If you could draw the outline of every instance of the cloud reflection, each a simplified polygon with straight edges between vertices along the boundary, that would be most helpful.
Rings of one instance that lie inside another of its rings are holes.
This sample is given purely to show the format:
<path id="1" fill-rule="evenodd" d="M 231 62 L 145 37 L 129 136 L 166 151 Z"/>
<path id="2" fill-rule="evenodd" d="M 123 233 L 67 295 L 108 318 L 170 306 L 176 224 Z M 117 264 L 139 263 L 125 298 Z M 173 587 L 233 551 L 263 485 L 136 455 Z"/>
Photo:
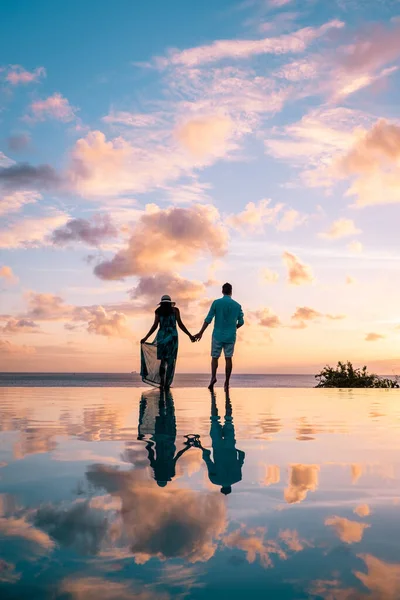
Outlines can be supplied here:
<path id="1" fill-rule="evenodd" d="M 291 466 L 289 485 L 284 492 L 284 499 L 289 504 L 302 502 L 306 498 L 309 491 L 315 491 L 318 486 L 318 475 L 320 468 L 319 466 L 314 464 L 310 465 L 300 464 L 295 464 Z"/>

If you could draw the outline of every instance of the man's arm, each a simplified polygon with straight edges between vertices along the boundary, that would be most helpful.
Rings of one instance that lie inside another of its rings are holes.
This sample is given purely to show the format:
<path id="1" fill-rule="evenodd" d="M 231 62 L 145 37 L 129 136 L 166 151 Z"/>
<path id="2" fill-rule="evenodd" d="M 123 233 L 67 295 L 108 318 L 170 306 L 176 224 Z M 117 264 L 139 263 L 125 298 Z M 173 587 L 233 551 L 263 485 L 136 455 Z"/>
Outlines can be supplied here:
<path id="1" fill-rule="evenodd" d="M 244 316 L 242 308 L 240 306 L 240 310 L 237 322 L 236 328 L 238 329 L 244 325 Z"/>
<path id="2" fill-rule="evenodd" d="M 200 341 L 204 332 L 212 321 L 212 320 L 215 316 L 215 301 L 214 301 L 211 306 L 208 314 L 199 333 L 195 335 L 195 338 L 199 341 Z"/>

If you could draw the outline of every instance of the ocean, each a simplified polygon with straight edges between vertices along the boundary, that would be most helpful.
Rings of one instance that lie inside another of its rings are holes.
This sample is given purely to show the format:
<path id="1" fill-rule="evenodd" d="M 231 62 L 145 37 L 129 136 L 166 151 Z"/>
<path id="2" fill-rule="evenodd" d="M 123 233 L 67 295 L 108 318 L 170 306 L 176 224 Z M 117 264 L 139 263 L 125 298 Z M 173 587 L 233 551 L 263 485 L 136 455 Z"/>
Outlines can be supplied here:
<path id="1" fill-rule="evenodd" d="M 139 374 L 135 373 L 14 373 L 0 373 L 0 387 L 135 387 L 148 387 L 142 381 Z M 309 374 L 233 374 L 231 380 L 231 387 L 240 388 L 308 388 L 315 387 L 316 381 L 314 376 Z M 190 387 L 197 388 L 207 387 L 210 378 L 209 374 L 176 374 L 173 387 L 178 388 L 186 388 Z M 225 378 L 221 372 L 216 388 L 222 386 Z"/>

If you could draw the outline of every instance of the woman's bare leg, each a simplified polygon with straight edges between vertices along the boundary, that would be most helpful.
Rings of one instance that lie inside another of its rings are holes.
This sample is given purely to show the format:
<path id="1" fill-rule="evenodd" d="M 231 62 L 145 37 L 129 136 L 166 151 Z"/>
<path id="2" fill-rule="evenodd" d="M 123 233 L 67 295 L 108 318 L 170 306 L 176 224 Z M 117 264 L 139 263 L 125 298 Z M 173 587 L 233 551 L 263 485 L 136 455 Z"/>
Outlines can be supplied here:
<path id="1" fill-rule="evenodd" d="M 216 377 L 218 366 L 218 358 L 212 358 L 211 367 L 211 379 L 210 384 L 208 387 L 209 390 L 212 391 L 216 382 L 217 382 L 217 377 Z"/>

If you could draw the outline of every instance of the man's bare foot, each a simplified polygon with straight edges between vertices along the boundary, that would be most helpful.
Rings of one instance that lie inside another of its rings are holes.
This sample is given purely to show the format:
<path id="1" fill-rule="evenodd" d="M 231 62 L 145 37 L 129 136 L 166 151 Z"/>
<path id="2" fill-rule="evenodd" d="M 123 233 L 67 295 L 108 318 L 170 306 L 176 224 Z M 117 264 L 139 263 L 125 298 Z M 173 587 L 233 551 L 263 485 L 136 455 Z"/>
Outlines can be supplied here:
<path id="1" fill-rule="evenodd" d="M 212 378 L 210 383 L 208 387 L 208 388 L 211 392 L 212 390 L 213 392 L 214 386 L 217 382 L 217 378 Z"/>

